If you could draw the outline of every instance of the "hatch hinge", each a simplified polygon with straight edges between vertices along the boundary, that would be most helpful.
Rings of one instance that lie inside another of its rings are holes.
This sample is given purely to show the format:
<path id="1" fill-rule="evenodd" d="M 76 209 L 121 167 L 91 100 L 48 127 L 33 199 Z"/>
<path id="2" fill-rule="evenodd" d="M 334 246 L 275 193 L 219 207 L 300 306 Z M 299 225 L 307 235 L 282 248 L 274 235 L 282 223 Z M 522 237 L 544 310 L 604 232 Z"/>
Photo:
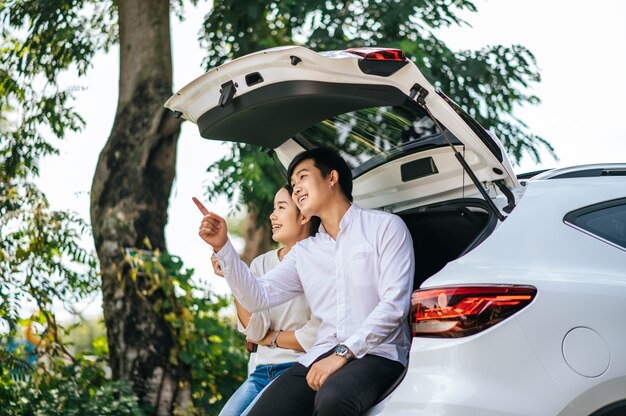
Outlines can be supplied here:
<path id="1" fill-rule="evenodd" d="M 410 92 L 409 97 L 410 99 L 415 101 L 416 103 L 422 107 L 425 107 L 425 98 L 428 94 L 429 92 L 419 84 L 415 83 L 411 89 Z"/>
<path id="2" fill-rule="evenodd" d="M 507 199 L 508 205 L 503 208 L 503 212 L 510 213 L 515 207 L 515 198 L 512 192 L 506 185 L 504 180 L 498 180 L 494 181 L 495 184 L 506 197 Z"/>
<path id="3" fill-rule="evenodd" d="M 473 171 L 467 163 L 461 153 L 460 153 L 454 149 L 454 154 L 457 159 L 476 187 L 481 194 L 492 211 L 501 222 L 506 218 L 499 210 L 489 195 L 486 189 L 483 187 Z"/>

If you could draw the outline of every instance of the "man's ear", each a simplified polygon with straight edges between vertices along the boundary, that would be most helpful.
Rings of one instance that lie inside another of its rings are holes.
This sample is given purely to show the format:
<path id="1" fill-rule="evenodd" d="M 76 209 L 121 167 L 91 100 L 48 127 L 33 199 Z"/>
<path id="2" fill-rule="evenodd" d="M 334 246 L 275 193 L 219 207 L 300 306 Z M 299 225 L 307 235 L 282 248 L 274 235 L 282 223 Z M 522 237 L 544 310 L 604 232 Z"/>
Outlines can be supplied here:
<path id="1" fill-rule="evenodd" d="M 339 174 L 337 170 L 331 170 L 328 175 L 329 181 L 335 185 L 338 184 L 339 178 Z"/>

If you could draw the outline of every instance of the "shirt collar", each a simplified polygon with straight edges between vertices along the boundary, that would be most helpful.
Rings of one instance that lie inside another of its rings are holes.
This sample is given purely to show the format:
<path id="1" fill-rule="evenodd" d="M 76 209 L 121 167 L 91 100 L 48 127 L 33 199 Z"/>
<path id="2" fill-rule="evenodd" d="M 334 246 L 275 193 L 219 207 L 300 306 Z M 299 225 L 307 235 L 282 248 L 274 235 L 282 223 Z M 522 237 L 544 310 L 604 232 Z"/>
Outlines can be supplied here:
<path id="1" fill-rule="evenodd" d="M 355 204 L 353 202 L 340 221 L 339 226 L 339 232 L 346 229 L 351 222 L 353 221 L 357 214 L 360 210 L 362 209 Z M 330 238 L 322 223 L 320 225 L 318 231 L 322 234 L 329 238 Z"/>

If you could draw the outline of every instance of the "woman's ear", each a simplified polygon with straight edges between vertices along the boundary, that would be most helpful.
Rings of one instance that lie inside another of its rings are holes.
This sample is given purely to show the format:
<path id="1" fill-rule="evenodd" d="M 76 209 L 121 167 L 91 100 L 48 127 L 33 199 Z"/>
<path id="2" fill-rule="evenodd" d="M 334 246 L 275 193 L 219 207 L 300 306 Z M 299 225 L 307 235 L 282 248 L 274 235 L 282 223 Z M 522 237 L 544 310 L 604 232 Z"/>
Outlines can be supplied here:
<path id="1" fill-rule="evenodd" d="M 301 225 L 303 225 L 307 223 L 310 219 L 311 218 L 310 216 L 306 216 L 302 214 L 300 214 L 300 221 Z"/>

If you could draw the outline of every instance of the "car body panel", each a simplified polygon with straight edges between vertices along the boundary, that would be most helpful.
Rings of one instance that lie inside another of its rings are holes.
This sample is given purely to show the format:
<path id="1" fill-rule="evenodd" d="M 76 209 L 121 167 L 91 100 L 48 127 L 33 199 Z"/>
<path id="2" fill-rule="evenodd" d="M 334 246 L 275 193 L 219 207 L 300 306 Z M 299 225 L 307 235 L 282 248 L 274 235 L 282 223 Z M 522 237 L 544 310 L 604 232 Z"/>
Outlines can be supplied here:
<path id="1" fill-rule="evenodd" d="M 507 370 L 500 373 L 485 371 L 477 385 L 486 386 L 494 383 L 505 386 L 495 390 L 477 389 L 466 400 L 471 403 L 482 403 L 486 407 L 508 402 L 504 409 L 518 409 L 512 413 L 490 413 L 479 406 L 474 414 L 470 408 L 457 407 L 461 392 L 448 393 L 459 389 L 457 377 L 448 377 L 429 397 L 445 396 L 446 406 L 439 408 L 441 414 L 456 416 L 477 414 L 562 415 L 585 416 L 609 403 L 624 399 L 626 376 L 626 333 L 621 322 L 626 313 L 626 252 L 565 224 L 563 218 L 571 210 L 626 196 L 626 177 L 603 177 L 599 178 L 528 181 L 526 192 L 513 212 L 484 242 L 467 254 L 453 261 L 422 284 L 422 288 L 476 284 L 504 284 L 531 285 L 537 288 L 537 295 L 531 304 L 512 317 L 485 331 L 466 338 L 452 339 L 413 338 L 410 366 L 419 375 L 413 378 L 408 375 L 396 390 L 418 389 L 426 375 L 445 374 L 461 366 L 460 377 L 470 377 L 474 372 L 474 360 L 488 368 Z M 570 332 L 581 327 L 597 333 L 600 342 L 577 346 L 589 352 L 577 362 L 566 359 L 565 344 Z M 404 406 L 418 409 L 431 403 L 403 393 L 393 395 L 389 402 L 413 397 Z M 539 385 L 551 394 L 536 395 L 528 386 L 520 389 L 517 385 L 517 374 L 527 385 Z M 605 370 L 591 376 L 581 375 L 579 368 L 590 365 L 605 366 Z M 495 338 L 504 328 L 510 331 L 506 340 Z M 426 362 L 436 362 L 440 367 L 423 368 Z M 384 410 L 381 414 L 403 414 L 395 411 Z M 426 414 L 416 410 L 412 414 Z"/>
<path id="2" fill-rule="evenodd" d="M 442 201 L 466 197 L 479 197 L 479 192 L 475 186 L 459 164 L 450 148 L 444 147 L 429 150 L 401 158 L 387 163 L 374 169 L 355 179 L 353 183 L 353 194 L 355 201 L 364 208 L 384 209 L 390 212 L 400 212 L 417 206 L 436 203 Z M 405 182 L 401 179 L 401 166 L 416 160 L 427 158 L 431 158 L 438 170 L 437 174 Z M 470 151 L 465 151 L 465 159 L 475 173 L 482 176 L 485 168 L 477 156 Z M 487 189 L 492 198 L 497 198 L 500 191 L 491 183 Z M 464 151 L 459 146 L 458 151 Z"/>
<path id="3" fill-rule="evenodd" d="M 555 416 L 567 405 L 554 382 L 544 370 L 535 352 L 515 318 L 511 318 L 506 325 L 499 325 L 488 330 L 480 336 L 444 340 L 424 338 L 412 345 L 409 358 L 410 364 L 404 382 L 399 385 L 387 401 L 377 409 L 373 409 L 368 414 L 428 416 L 432 415 L 477 416 L 519 416 L 523 415 L 546 416 Z"/>
<path id="4" fill-rule="evenodd" d="M 626 178 L 610 178 L 566 179 L 555 181 L 529 181 L 526 190 L 515 209 L 487 240 L 466 255 L 449 263 L 441 272 L 424 282 L 423 287 L 457 284 L 462 282 L 483 283 L 509 283 L 510 278 L 515 278 L 514 283 L 535 285 L 552 276 L 561 281 L 571 274 L 577 277 L 582 270 L 590 269 L 597 273 L 615 274 L 618 265 L 624 265 L 622 272 L 617 275 L 618 281 L 611 277 L 608 282 L 613 284 L 626 277 L 626 252 L 590 236 L 564 223 L 563 217 L 571 211 L 600 202 L 626 196 Z M 490 276 L 483 273 L 487 267 L 498 271 L 497 275 Z M 541 239 L 531 229 L 541 230 Z M 579 192 L 584 186 L 585 192 Z"/>
<path id="5" fill-rule="evenodd" d="M 452 150 L 448 147 L 440 147 L 404 156 L 377 167 L 354 179 L 353 184 L 353 197 L 355 202 L 364 208 L 381 209 L 390 212 L 397 212 L 421 205 L 436 203 L 442 201 L 461 198 L 479 197 L 479 192 L 456 159 Z M 402 165 L 425 158 L 431 158 L 437 169 L 437 174 L 409 181 L 402 181 L 401 170 Z M 276 149 L 276 154 L 281 162 L 285 167 L 298 153 L 307 150 L 293 140 L 289 140 Z M 465 159 L 474 172 L 482 176 L 485 167 L 474 153 L 457 145 L 457 151 L 463 152 Z M 494 184 L 490 184 L 487 190 L 500 208 L 506 205 L 506 201 Z M 523 192 L 523 187 L 518 187 L 517 192 Z"/>

